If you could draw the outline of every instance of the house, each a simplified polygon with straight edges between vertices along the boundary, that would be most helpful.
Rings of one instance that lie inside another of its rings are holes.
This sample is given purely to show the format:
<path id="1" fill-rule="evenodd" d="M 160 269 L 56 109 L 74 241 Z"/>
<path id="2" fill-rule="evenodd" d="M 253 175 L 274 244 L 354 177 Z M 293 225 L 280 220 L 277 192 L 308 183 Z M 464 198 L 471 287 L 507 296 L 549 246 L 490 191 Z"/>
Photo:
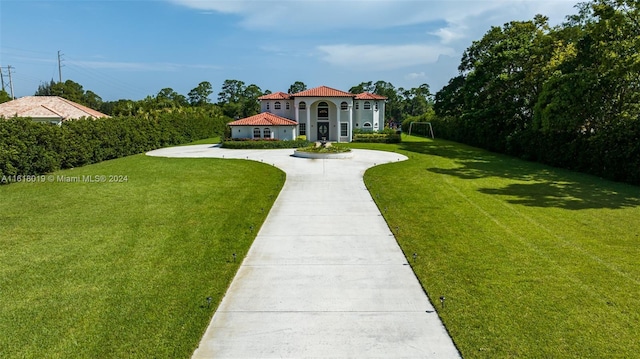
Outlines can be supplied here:
<path id="1" fill-rule="evenodd" d="M 247 138 L 294 139 L 298 136 L 306 136 L 309 141 L 318 141 L 322 140 L 338 142 L 348 142 L 352 141 L 354 129 L 360 129 L 366 131 L 376 131 L 383 128 L 384 124 L 385 103 L 386 97 L 370 93 L 354 94 L 323 86 L 292 94 L 280 92 L 264 95 L 259 98 L 262 114 L 234 121 L 230 123 L 232 138 Z"/>
<path id="2" fill-rule="evenodd" d="M 15 117 L 30 117 L 34 121 L 61 125 L 64 121 L 82 118 L 101 118 L 109 116 L 100 112 L 79 104 L 57 96 L 27 96 L 14 100 L 0 104 L 0 117 L 8 118 Z"/>

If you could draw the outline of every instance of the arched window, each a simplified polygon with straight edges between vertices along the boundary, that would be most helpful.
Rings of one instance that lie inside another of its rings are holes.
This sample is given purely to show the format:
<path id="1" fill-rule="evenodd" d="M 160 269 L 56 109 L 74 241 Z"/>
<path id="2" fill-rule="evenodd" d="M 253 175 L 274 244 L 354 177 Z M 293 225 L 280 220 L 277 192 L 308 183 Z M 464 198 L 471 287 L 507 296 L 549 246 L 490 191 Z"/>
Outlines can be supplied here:
<path id="1" fill-rule="evenodd" d="M 348 110 L 348 106 L 347 102 L 342 102 L 341 105 L 341 110 L 344 111 Z"/>
<path id="2" fill-rule="evenodd" d="M 329 115 L 329 111 L 328 104 L 325 102 L 321 102 L 318 104 L 317 115 L 318 119 L 328 119 Z"/>
<path id="3" fill-rule="evenodd" d="M 304 102 L 300 102 L 299 105 L 299 110 L 305 110 L 306 108 L 306 103 Z"/>
<path id="4" fill-rule="evenodd" d="M 288 102 L 286 102 L 286 110 L 289 110 L 290 108 L 290 103 Z"/>
<path id="5" fill-rule="evenodd" d="M 371 105 L 369 101 L 365 101 L 364 104 L 364 108 L 365 110 L 369 110 L 371 109 Z"/>
<path id="6" fill-rule="evenodd" d="M 259 139 L 261 136 L 261 132 L 259 128 L 254 128 L 253 131 L 253 138 L 255 139 Z"/>
<path id="7" fill-rule="evenodd" d="M 372 131 L 372 126 L 370 122 L 365 122 L 367 123 L 364 123 L 362 127 L 364 129 L 362 130 L 368 131 Z"/>
<path id="8" fill-rule="evenodd" d="M 263 133 L 263 138 L 271 138 L 271 132 L 270 128 L 264 128 Z"/>
<path id="9" fill-rule="evenodd" d="M 274 107 L 274 109 L 281 109 L 281 103 L 279 102 L 275 102 Z"/>

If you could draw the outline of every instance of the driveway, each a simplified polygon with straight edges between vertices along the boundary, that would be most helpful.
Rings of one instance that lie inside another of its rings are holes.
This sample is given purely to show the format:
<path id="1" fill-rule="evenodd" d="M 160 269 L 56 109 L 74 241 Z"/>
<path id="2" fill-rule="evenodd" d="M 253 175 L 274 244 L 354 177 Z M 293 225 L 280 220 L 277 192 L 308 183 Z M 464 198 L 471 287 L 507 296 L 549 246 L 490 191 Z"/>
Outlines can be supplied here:
<path id="1" fill-rule="evenodd" d="M 372 166 L 406 160 L 405 156 L 396 153 L 367 150 L 354 150 L 353 158 L 317 160 L 292 157 L 293 150 L 227 150 L 210 144 L 162 149 L 149 152 L 150 156 L 233 158 L 252 160 L 274 165 L 286 172 L 286 182 L 196 350 L 192 358 L 373 358 L 459 358 L 460 355 L 417 279 L 363 182 L 363 173 Z"/>

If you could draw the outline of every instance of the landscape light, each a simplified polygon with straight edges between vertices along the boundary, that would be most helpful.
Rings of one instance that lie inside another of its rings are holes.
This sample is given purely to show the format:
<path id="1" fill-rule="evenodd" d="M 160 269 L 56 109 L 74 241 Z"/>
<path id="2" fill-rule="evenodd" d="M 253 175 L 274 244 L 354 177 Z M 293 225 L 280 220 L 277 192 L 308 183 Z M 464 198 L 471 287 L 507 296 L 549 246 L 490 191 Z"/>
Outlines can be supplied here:
<path id="1" fill-rule="evenodd" d="M 417 258 L 417 253 L 413 253 L 413 261 L 415 262 Z"/>
<path id="2" fill-rule="evenodd" d="M 438 299 L 440 299 L 442 308 L 446 307 L 445 306 L 445 299 L 447 299 L 443 296 L 439 296 L 441 297 Z"/>
<path id="3" fill-rule="evenodd" d="M 209 309 L 212 299 L 211 295 L 210 297 L 209 295 L 206 299 L 207 303 L 207 306 Z"/>

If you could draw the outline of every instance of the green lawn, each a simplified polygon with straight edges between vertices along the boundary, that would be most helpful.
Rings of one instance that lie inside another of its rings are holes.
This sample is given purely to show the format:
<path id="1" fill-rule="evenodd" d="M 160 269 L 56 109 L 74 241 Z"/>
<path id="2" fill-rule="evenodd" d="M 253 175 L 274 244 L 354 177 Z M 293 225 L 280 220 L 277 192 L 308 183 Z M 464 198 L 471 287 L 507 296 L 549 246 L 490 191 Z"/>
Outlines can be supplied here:
<path id="1" fill-rule="evenodd" d="M 53 181 L 41 183 L 18 183 L 0 187 L 0 322 L 0 358 L 186 358 L 191 355 L 285 180 L 284 173 L 270 165 L 238 160 L 194 159 L 166 159 L 138 155 L 56 173 Z M 122 183 L 66 183 L 56 176 L 76 177 L 122 175 Z M 212 297 L 211 306 L 207 302 L 206 297 Z"/>
<path id="2" fill-rule="evenodd" d="M 529 357 L 538 358 L 631 358 L 640 354 L 640 207 L 640 188 L 519 160 L 440 140 L 419 139 L 414 137 L 399 145 L 366 146 L 397 151 L 409 156 L 411 160 L 370 169 L 365 176 L 365 181 L 423 285 L 464 357 L 479 358 Z M 440 304 L 439 296 L 446 297 L 444 309 Z"/>
<path id="3" fill-rule="evenodd" d="M 5 358 L 130 358 L 189 358 L 284 181 L 284 173 L 266 164 L 237 160 L 155 158 L 138 155 L 54 174 L 68 177 L 126 175 L 126 183 L 66 183 L 58 181 L 0 186 L 0 325 L 0 357 Z M 635 357 L 640 351 L 640 196 L 639 188 L 497 155 L 449 142 L 412 137 L 397 145 L 351 143 L 351 147 L 398 151 L 411 159 L 367 170 L 364 180 L 463 355 L 467 358 L 541 357 L 558 358 Z M 440 306 L 439 296 L 446 296 L 444 309 Z"/>

